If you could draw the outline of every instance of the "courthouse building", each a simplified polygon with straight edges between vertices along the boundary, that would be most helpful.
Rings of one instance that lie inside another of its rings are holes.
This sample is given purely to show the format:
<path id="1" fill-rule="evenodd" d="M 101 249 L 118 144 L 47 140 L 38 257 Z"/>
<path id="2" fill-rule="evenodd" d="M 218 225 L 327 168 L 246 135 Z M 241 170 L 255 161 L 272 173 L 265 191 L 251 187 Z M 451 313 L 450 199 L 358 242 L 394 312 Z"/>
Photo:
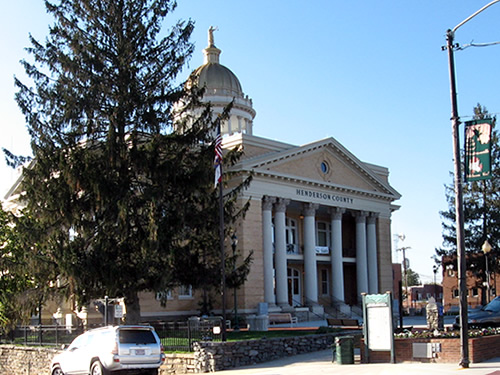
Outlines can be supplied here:
<path id="1" fill-rule="evenodd" d="M 238 314 L 253 314 L 266 303 L 269 311 L 307 312 L 312 319 L 325 312 L 333 315 L 339 311 L 348 312 L 351 306 L 360 305 L 361 293 L 383 293 L 393 290 L 393 281 L 391 255 L 391 213 L 399 207 L 393 203 L 401 196 L 388 182 L 389 169 L 362 161 L 332 137 L 299 146 L 254 135 L 254 118 L 256 114 L 251 99 L 244 93 L 238 77 L 220 62 L 221 51 L 214 44 L 212 28 L 209 32 L 209 45 L 204 50 L 204 64 L 195 70 L 199 85 L 206 88 L 204 100 L 211 102 L 215 113 L 220 113 L 229 102 L 234 102 L 229 120 L 222 125 L 223 148 L 241 147 L 245 155 L 233 169 L 237 172 L 234 184 L 252 173 L 253 177 L 250 185 L 239 198 L 242 205 L 249 201 L 250 205 L 244 220 L 237 226 L 238 250 L 245 257 L 253 250 L 253 262 L 246 283 L 237 290 Z M 141 312 L 144 320 L 162 319 L 199 314 L 201 293 L 187 285 L 167 292 L 167 306 L 161 306 L 158 296 L 148 293 L 141 293 Z M 233 308 L 233 290 L 227 290 L 227 311 L 230 316 Z M 220 297 L 215 295 L 214 314 L 220 314 Z M 373 144 L 374 153 L 378 146 Z"/>
<path id="2" fill-rule="evenodd" d="M 388 182 L 388 168 L 361 161 L 333 137 L 298 146 L 254 135 L 254 118 L 256 114 L 251 100 L 243 91 L 239 79 L 232 71 L 220 63 L 221 50 L 215 46 L 212 31 L 209 29 L 209 45 L 204 50 L 204 64 L 194 71 L 199 85 L 206 88 L 204 100 L 211 102 L 215 113 L 220 113 L 229 102 L 234 102 L 230 118 L 222 127 L 223 148 L 243 148 L 244 156 L 234 168 L 242 179 L 253 173 L 253 181 L 240 197 L 241 205 L 250 200 L 250 207 L 243 222 L 237 227 L 238 249 L 245 257 L 253 250 L 253 261 L 248 279 L 238 291 L 238 313 L 255 314 L 260 303 L 266 303 L 270 311 L 295 311 L 307 309 L 311 315 L 344 311 L 360 303 L 361 293 L 384 293 L 393 289 L 391 254 L 391 213 L 399 207 L 392 203 L 401 196 Z M 171 291 L 166 308 L 155 308 L 159 303 L 143 304 L 143 315 L 159 317 L 179 313 L 185 308 L 188 296 Z M 196 313 L 198 294 L 193 292 L 191 307 L 185 313 Z M 232 310 L 232 291 L 227 292 L 228 309 Z"/>

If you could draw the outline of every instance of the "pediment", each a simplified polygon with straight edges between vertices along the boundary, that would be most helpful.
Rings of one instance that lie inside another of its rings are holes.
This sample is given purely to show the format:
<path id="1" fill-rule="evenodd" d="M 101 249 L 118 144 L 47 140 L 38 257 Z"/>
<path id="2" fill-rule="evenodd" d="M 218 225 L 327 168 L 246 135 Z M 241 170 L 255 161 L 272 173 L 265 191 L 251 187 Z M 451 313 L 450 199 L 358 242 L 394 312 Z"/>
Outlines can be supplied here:
<path id="1" fill-rule="evenodd" d="M 245 160 L 240 165 L 243 169 L 266 175 L 285 179 L 302 180 L 307 182 L 367 193 L 372 193 L 376 195 L 383 195 L 398 199 L 401 195 L 391 187 L 387 180 L 388 169 L 364 163 L 358 159 L 333 138 L 329 138 L 324 140 L 278 152 L 271 153 L 258 157 Z"/>

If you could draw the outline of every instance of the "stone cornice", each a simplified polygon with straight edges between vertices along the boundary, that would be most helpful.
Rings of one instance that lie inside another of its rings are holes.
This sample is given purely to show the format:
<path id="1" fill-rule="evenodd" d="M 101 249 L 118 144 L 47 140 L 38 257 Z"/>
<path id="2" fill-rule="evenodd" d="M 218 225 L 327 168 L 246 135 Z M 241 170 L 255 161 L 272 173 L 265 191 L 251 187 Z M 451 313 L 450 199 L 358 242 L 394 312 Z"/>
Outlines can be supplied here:
<path id="1" fill-rule="evenodd" d="M 332 190 L 336 192 L 358 196 L 378 199 L 391 202 L 400 198 L 400 196 L 389 193 L 379 192 L 360 189 L 343 185 L 339 185 L 305 178 L 301 178 L 297 176 L 292 176 L 269 171 L 247 171 L 239 170 L 240 174 L 252 173 L 254 179 L 260 177 L 267 179 L 274 179 L 302 185 L 302 187 L 311 187 Z"/>

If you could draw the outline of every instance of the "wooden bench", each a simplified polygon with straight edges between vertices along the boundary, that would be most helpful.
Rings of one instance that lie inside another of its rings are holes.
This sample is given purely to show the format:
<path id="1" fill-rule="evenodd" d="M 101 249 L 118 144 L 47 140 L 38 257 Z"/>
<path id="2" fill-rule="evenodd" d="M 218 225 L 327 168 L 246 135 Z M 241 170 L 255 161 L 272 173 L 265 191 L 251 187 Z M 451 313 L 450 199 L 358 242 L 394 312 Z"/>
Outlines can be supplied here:
<path id="1" fill-rule="evenodd" d="M 290 313 L 269 313 L 268 316 L 269 320 L 269 324 L 284 324 L 288 323 L 292 325 L 297 324 L 298 320 L 297 317 L 293 317 Z"/>
<path id="2" fill-rule="evenodd" d="M 359 327 L 359 321 L 356 319 L 341 319 L 331 318 L 327 318 L 327 320 L 328 326 L 332 326 L 351 327 Z"/>

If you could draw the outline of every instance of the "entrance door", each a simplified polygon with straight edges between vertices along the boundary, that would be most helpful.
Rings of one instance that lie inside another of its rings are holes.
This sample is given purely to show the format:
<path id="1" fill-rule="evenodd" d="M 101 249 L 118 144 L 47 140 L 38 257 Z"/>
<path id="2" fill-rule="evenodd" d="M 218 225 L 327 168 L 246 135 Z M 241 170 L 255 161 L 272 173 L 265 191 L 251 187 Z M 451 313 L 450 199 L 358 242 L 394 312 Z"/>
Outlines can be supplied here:
<path id="1" fill-rule="evenodd" d="M 301 296 L 301 288 L 300 271 L 294 268 L 287 268 L 288 284 L 288 292 L 289 304 L 294 307 L 302 305 Z"/>
<path id="2" fill-rule="evenodd" d="M 356 267 L 355 263 L 344 263 L 343 267 L 344 279 L 344 293 L 345 303 L 348 305 L 353 306 L 358 304 L 357 286 L 356 271 Z"/>

